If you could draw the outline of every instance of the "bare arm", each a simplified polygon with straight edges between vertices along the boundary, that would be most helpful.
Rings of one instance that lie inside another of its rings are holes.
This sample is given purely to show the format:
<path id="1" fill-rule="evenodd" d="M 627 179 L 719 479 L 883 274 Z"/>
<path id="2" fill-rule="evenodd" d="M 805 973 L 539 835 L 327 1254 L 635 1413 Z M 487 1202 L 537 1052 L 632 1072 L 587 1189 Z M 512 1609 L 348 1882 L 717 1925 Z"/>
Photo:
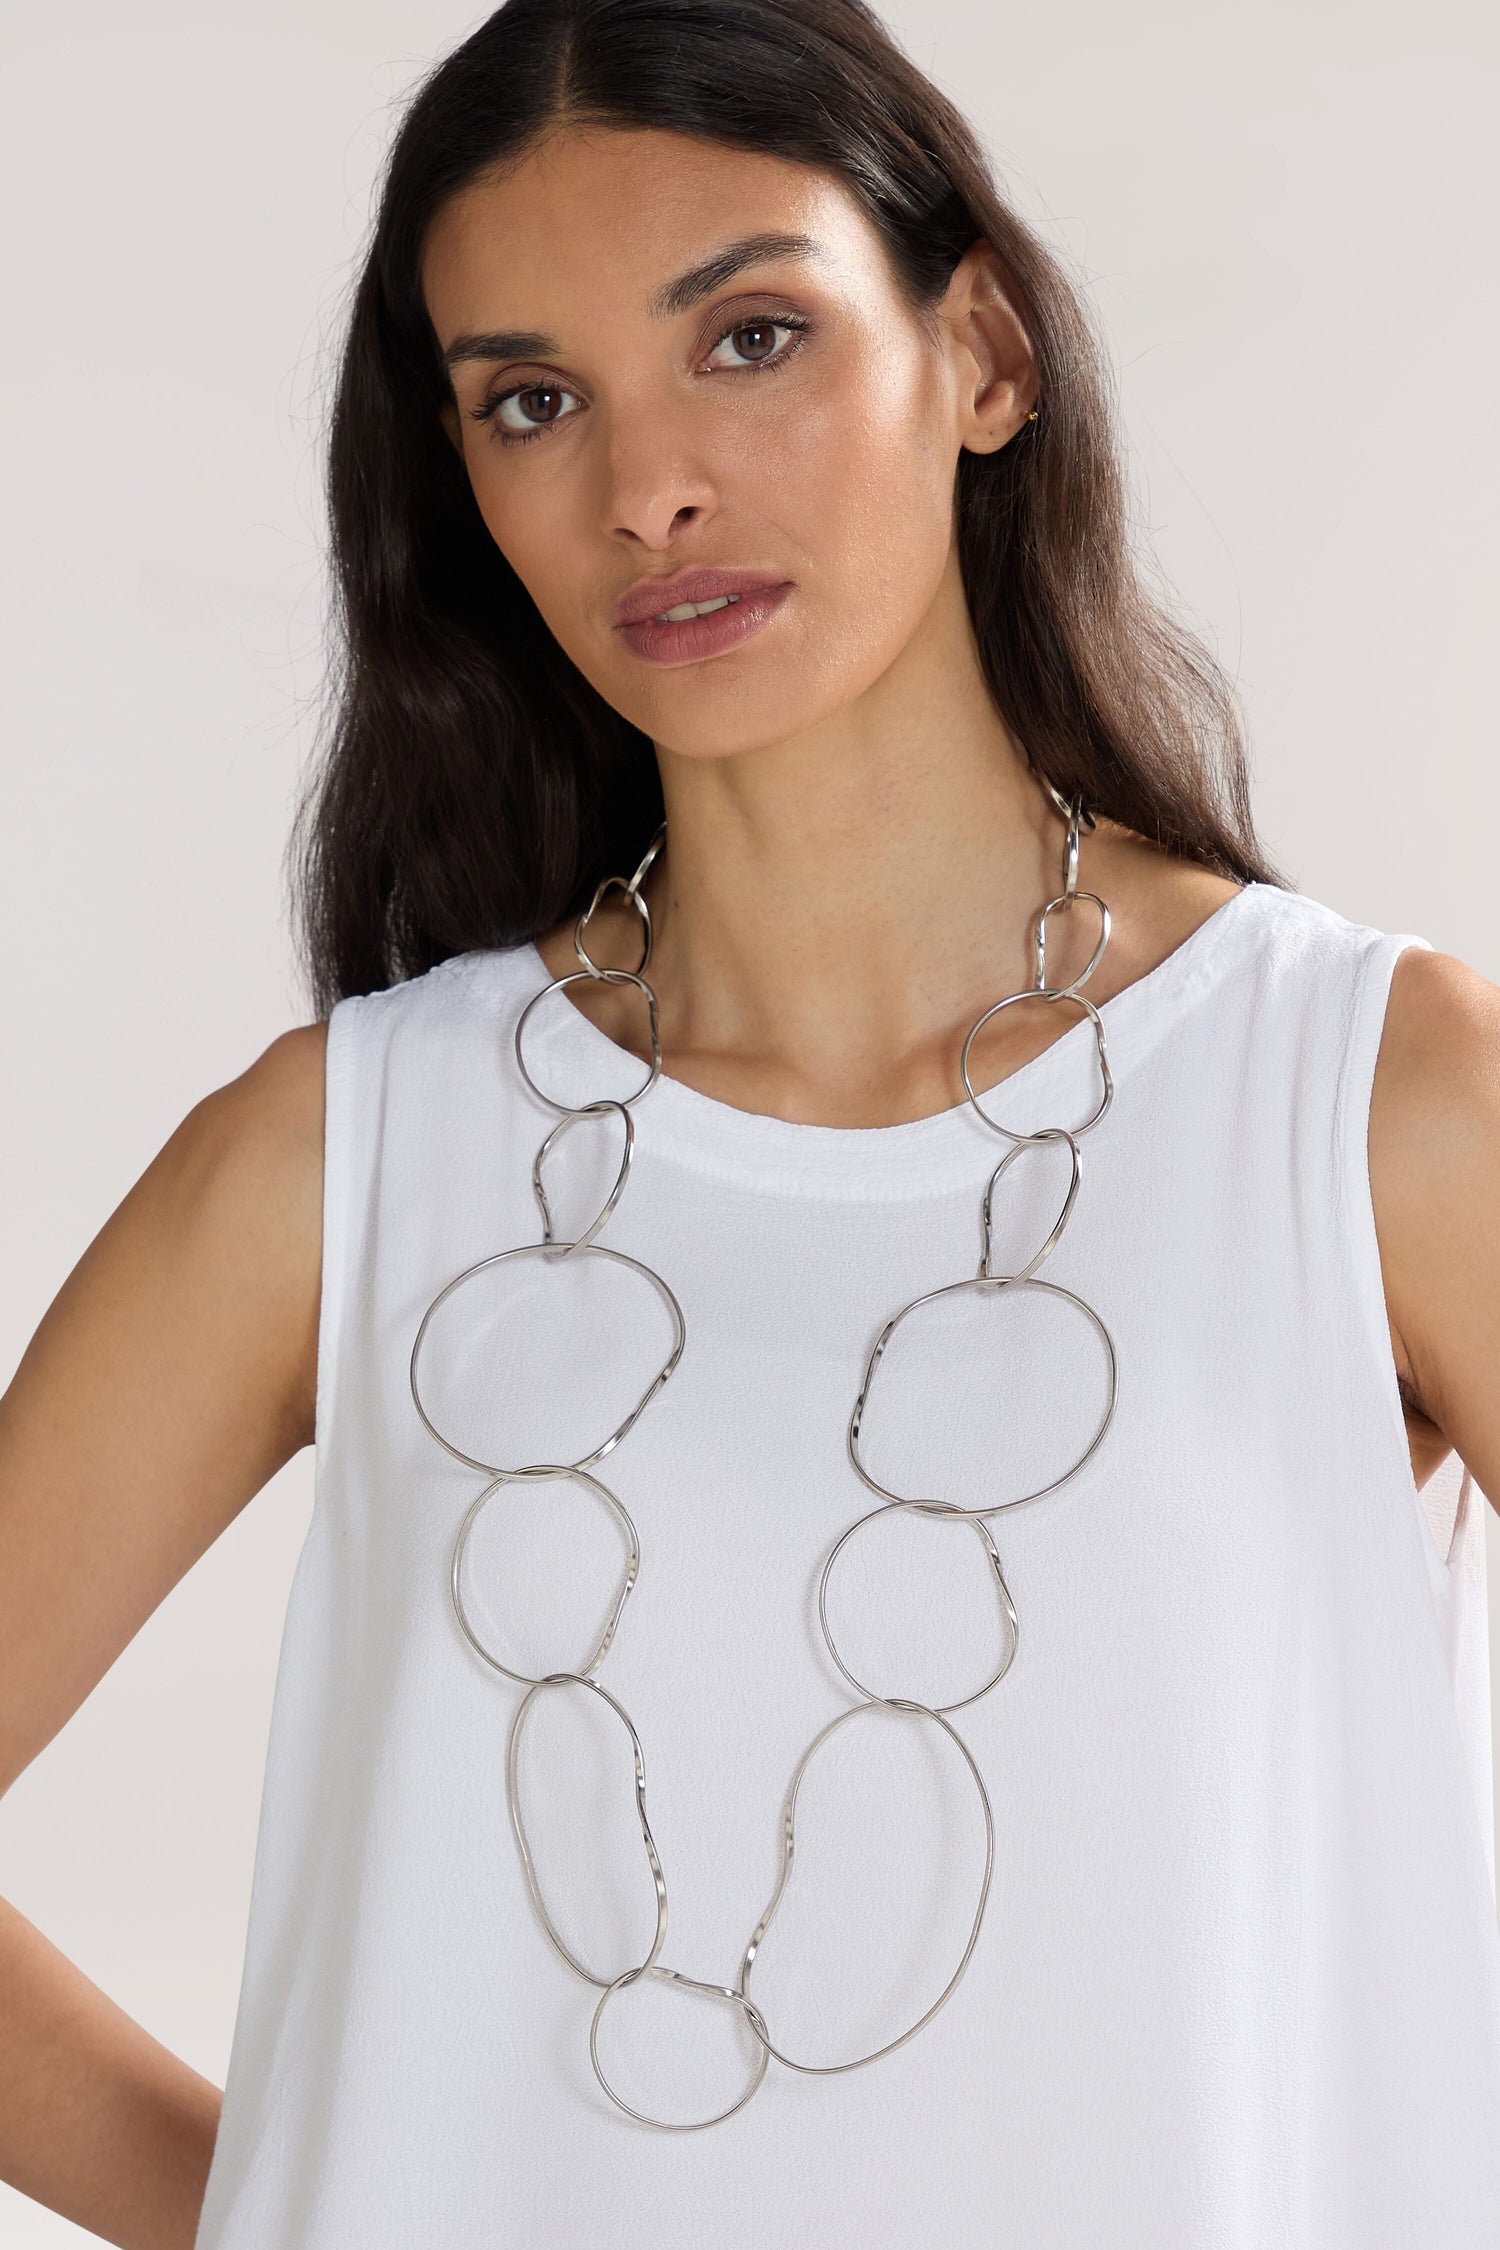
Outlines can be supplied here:
<path id="1" fill-rule="evenodd" d="M 1370 1178 L 1394 1353 L 1419 1482 L 1454 1448 L 1491 1504 L 1500 1510 L 1500 989 L 1455 957 L 1408 947 L 1396 961 L 1372 1091 L 1369 1130 Z"/>
<path id="2" fill-rule="evenodd" d="M 166 1594 L 282 1464 L 313 1438 L 320 1284 L 324 1024 L 285 1032 L 239 1078 L 209 1094 L 185 1118 L 83 1254 L 42 1319 L 0 1404 L 0 1793 L 57 1733 Z M 0 2178 L 124 2250 L 191 2250 L 218 2123 L 220 2092 L 137 2025 L 16 1910 L 0 1900 Z"/>

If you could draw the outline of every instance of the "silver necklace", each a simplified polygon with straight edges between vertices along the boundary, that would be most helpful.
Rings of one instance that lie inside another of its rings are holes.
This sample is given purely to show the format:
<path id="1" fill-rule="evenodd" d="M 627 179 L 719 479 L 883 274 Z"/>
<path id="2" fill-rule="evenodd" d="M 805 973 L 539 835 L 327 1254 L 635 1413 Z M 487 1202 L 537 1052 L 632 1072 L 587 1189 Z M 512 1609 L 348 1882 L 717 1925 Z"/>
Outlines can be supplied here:
<path id="1" fill-rule="evenodd" d="M 912 1299 L 886 1322 L 869 1354 L 847 1429 L 848 1460 L 881 1504 L 850 1523 L 825 1559 L 818 1591 L 819 1622 L 832 1659 L 861 1700 L 836 1713 L 808 1745 L 793 1774 L 782 1809 L 782 1862 L 773 1894 L 749 1939 L 732 1986 L 703 1982 L 659 1961 L 667 1927 L 667 1888 L 647 1817 L 644 1756 L 628 1712 L 594 1676 L 611 1645 L 640 1564 L 640 1541 L 627 1510 L 591 1469 L 618 1445 L 679 1362 L 687 1335 L 681 1307 L 666 1281 L 648 1265 L 595 1241 L 625 1188 L 634 1146 L 633 1106 L 657 1083 L 662 1067 L 656 995 L 644 975 L 652 952 L 652 918 L 641 887 L 665 840 L 664 822 L 631 877 L 604 877 L 573 932 L 581 967 L 542 986 L 521 1011 L 514 1034 L 516 1064 L 528 1087 L 560 1117 L 535 1152 L 531 1179 L 542 1217 L 542 1240 L 497 1252 L 458 1273 L 431 1301 L 416 1332 L 410 1360 L 410 1386 L 417 1413 L 429 1433 L 453 1457 L 491 1479 L 470 1504 L 453 1545 L 449 1578 L 453 1611 L 469 1644 L 491 1669 L 525 1688 L 512 1721 L 507 1758 L 507 1801 L 528 1887 L 543 1931 L 566 1965 L 599 1992 L 588 2035 L 594 2072 L 607 2096 L 636 2121 L 665 2130 L 697 2130 L 731 2117 L 751 2099 L 773 2058 L 792 2070 L 819 2076 L 862 2067 L 915 2037 L 951 1996 L 969 1962 L 983 1919 L 993 1865 L 994 1817 L 980 1769 L 947 1715 L 989 1693 L 1007 1673 L 1018 1646 L 1018 1621 L 987 1519 L 1068 1482 L 1092 1455 L 1113 1417 L 1117 1359 L 1111 1335 L 1093 1308 L 1072 1292 L 1035 1276 L 1069 1222 L 1080 1180 L 1079 1139 L 1103 1118 L 1113 1093 L 1100 1014 L 1080 990 L 1102 958 L 1110 933 L 1110 913 L 1102 898 L 1077 888 L 1080 830 L 1096 826 L 1079 797 L 1069 801 L 1043 781 L 1067 824 L 1062 892 L 1043 905 L 1034 928 L 1035 982 L 994 1002 L 971 1025 L 959 1057 L 966 1097 L 989 1130 L 1011 1144 L 987 1180 L 980 1211 L 981 1254 L 977 1273 Z M 752 1966 L 791 1873 L 797 1789 L 811 1758 L 834 1730 L 877 1704 L 944 1730 L 964 1759 L 982 1810 L 986 1839 L 984 1874 L 963 1955 L 938 1997 L 904 2031 L 867 2054 L 828 2065 L 800 2061 L 778 2049 L 749 1988 Z M 861 1456 L 860 1424 L 883 1353 L 898 1326 L 926 1304 L 962 1291 L 1042 1290 L 1077 1307 L 1102 1337 L 1108 1364 L 1108 1396 L 1098 1428 L 1071 1468 L 1037 1491 L 986 1507 L 968 1508 L 895 1492 L 875 1480 Z M 674 1340 L 667 1359 L 624 1420 L 593 1451 L 570 1463 L 503 1465 L 477 1459 L 443 1436 L 424 1407 L 417 1373 L 423 1340 L 437 1307 L 472 1278 L 506 1260 L 551 1260 L 569 1257 L 607 1258 L 631 1269 L 660 1293 L 672 1317 Z M 647 1956 L 607 1980 L 590 1971 L 563 1942 L 543 1899 L 522 1815 L 516 1777 L 518 1745 L 528 1710 L 544 1690 L 580 1689 L 600 1697 L 630 1738 L 637 1816 L 657 1899 L 656 1933 Z M 843 1661 L 828 1621 L 825 1597 L 830 1575 L 849 1541 L 891 1507 L 953 1518 L 974 1527 L 1009 1627 L 1003 1659 L 979 1688 L 944 1706 L 873 1693 Z M 525 1479 L 576 1479 L 612 1510 L 625 1534 L 629 1557 L 606 1627 L 582 1667 L 532 1676 L 508 1667 L 476 1631 L 462 1602 L 461 1569 L 467 1539 L 482 1508 L 505 1485 Z M 738 2009 L 757 2043 L 748 2084 L 735 2101 L 712 2116 L 683 2121 L 654 2118 L 631 2105 L 606 2077 L 597 2052 L 600 2019 L 614 1994 L 648 1974 L 723 2001 Z M 1092 1114 L 1076 1125 L 1016 1133 L 991 1116 L 969 1080 L 969 1056 L 976 1035 L 998 1012 L 1027 999 L 1075 1002 L 1093 1025 L 1102 1090 Z M 566 1106 L 537 1086 L 524 1061 L 522 1034 L 532 1011 L 545 997 L 586 977 L 635 987 L 646 997 L 652 1058 L 645 1082 L 627 1097 Z M 1007 1168 L 1027 1149 L 1060 1141 L 1071 1151 L 1071 1179 L 1058 1219 L 1035 1256 L 1014 1275 L 991 1271 L 992 1197 Z M 580 1119 L 613 1113 L 623 1120 L 623 1152 L 615 1184 L 593 1223 L 572 1242 L 556 1240 L 542 1170 L 552 1143 Z M 606 892 L 621 888 L 642 922 L 643 952 L 636 971 L 602 967 L 589 954 L 585 933 Z M 1066 986 L 1049 986 L 1045 973 L 1048 918 L 1082 900 L 1098 909 L 1099 937 L 1085 969 Z"/>

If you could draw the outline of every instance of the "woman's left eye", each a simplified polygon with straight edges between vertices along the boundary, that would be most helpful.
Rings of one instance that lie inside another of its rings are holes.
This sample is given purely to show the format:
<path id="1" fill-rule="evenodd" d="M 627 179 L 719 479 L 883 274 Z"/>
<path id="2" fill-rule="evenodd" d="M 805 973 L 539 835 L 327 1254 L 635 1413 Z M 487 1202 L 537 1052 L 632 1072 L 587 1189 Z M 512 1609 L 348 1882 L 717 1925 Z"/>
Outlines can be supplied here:
<path id="1" fill-rule="evenodd" d="M 743 318 L 719 335 L 714 351 L 731 342 L 739 356 L 738 361 L 712 370 L 716 373 L 777 371 L 798 352 L 810 323 L 799 316 Z M 525 444 L 545 435 L 550 424 L 570 417 L 575 408 L 544 412 L 542 419 L 533 422 L 518 402 L 528 399 L 557 401 L 577 395 L 550 381 L 512 386 L 489 397 L 469 412 L 476 421 L 493 423 L 493 433 L 503 445 Z M 510 422 L 501 410 L 515 401 L 520 423 Z M 779 346 L 774 341 L 779 333 L 791 340 Z M 738 339 L 748 340 L 743 349 Z"/>
<path id="2" fill-rule="evenodd" d="M 733 342 L 737 351 L 741 349 L 738 338 L 754 339 L 733 371 L 759 371 L 762 367 L 781 366 L 800 348 L 801 334 L 809 325 L 805 320 L 784 316 L 778 319 L 760 318 L 741 320 L 721 335 L 715 349 L 727 342 Z M 779 331 L 797 339 L 778 349 L 770 341 Z"/>

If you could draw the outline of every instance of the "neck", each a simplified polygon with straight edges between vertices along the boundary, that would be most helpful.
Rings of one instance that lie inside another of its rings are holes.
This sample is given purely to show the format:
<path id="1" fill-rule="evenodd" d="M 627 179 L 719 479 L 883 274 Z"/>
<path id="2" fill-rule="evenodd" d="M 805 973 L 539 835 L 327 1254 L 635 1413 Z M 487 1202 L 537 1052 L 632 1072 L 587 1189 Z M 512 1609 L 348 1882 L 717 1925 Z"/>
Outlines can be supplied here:
<path id="1" fill-rule="evenodd" d="M 654 928 L 648 978 L 657 994 L 665 1067 L 743 1106 L 813 1119 L 919 1116 L 956 1098 L 956 1042 L 983 1005 L 1033 981 L 1032 931 L 1039 906 L 1062 889 L 1066 821 L 997 712 L 984 682 L 957 576 L 923 632 L 861 697 L 791 738 L 715 756 L 657 745 L 667 822 L 665 845 L 642 885 Z M 573 999 L 623 1045 L 648 1052 L 641 995 L 629 988 L 573 987 Z M 598 961 L 633 966 L 640 956 L 640 921 L 615 891 L 608 893 L 595 919 L 589 947 Z M 1085 909 L 1083 929 L 1050 929 L 1055 962 L 1069 975 L 1087 958 L 1098 928 Z M 996 1024 L 995 1054 L 1008 1043 L 1019 1054 L 1064 1026 L 1023 1023 L 1017 1010 Z M 1079 887 L 1089 889 L 1112 845 L 1105 826 L 1080 844 Z M 568 925 L 543 950 L 555 974 L 576 965 Z"/>
<path id="2" fill-rule="evenodd" d="M 1027 982 L 1030 918 L 1060 887 L 1065 823 L 999 721 L 958 729 L 936 718 L 920 732 L 866 734 L 857 745 L 826 740 L 728 761 L 663 760 L 667 831 L 664 849 L 645 887 L 654 920 L 653 979 L 680 1041 L 693 1048 L 876 1059 L 882 1049 L 905 1050 L 980 982 Z"/>
<path id="3" fill-rule="evenodd" d="M 667 820 L 666 843 L 644 886 L 655 932 L 650 977 L 659 997 L 664 1051 L 682 1056 L 754 1058 L 811 1094 L 857 1101 L 935 1043 L 946 1050 L 950 1029 L 986 997 L 1031 982 L 1030 926 L 1040 904 L 1060 890 L 1065 822 L 996 709 L 984 680 L 955 566 L 921 633 L 860 697 L 789 739 L 714 758 L 657 746 Z M 609 959 L 637 959 L 640 945 L 629 939 Z M 1088 838 L 1080 853 L 1080 882 L 1087 884 Z M 1059 933 L 1064 960 L 1078 933 Z"/>

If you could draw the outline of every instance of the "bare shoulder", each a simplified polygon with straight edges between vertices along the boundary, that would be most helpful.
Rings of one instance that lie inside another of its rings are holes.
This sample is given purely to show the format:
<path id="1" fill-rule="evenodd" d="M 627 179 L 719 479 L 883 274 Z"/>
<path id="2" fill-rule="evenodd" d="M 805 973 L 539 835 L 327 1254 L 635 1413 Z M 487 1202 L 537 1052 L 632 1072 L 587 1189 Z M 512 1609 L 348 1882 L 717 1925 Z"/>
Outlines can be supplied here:
<path id="1" fill-rule="evenodd" d="M 236 1077 L 208 1091 L 187 1111 L 84 1250 L 43 1316 L 0 1408 L 7 1429 L 23 1416 L 36 1388 L 60 1380 L 86 1384 L 101 1364 L 113 1381 L 132 1366 L 140 1384 L 130 1407 L 149 1413 L 148 1386 L 208 1359 L 220 1391 L 254 1374 L 267 1454 L 311 1441 L 315 1371 L 313 1359 L 321 1267 L 325 1022 L 290 1028 L 274 1038 Z M 169 1358 L 166 1339 L 176 1336 L 178 1352 Z"/>
<path id="2" fill-rule="evenodd" d="M 1440 1043 L 1452 1046 L 1456 1032 L 1460 1061 L 1475 1059 L 1461 1051 L 1468 1045 L 1464 1034 L 1500 1020 L 1500 988 L 1461 958 L 1413 944 L 1402 950 L 1393 967 L 1386 1027 L 1399 1038 L 1423 1036 L 1424 1025 L 1431 1023 Z"/>
<path id="3" fill-rule="evenodd" d="M 300 1337 L 301 1349 L 288 1369 L 288 1404 L 300 1442 L 311 1443 L 316 1382 L 316 1316 L 321 1284 L 323 1157 L 327 1023 L 322 1021 L 282 1031 L 238 1076 L 210 1092 L 190 1111 L 161 1154 L 175 1175 L 184 1210 L 191 1204 L 206 1238 L 248 1268 L 252 1263 L 251 1240 L 259 1242 L 265 1291 L 294 1316 L 284 1332 Z"/>
<path id="4" fill-rule="evenodd" d="M 1395 1195 L 1419 1195 L 1446 1180 L 1456 1187 L 1458 1166 L 1500 1151 L 1500 988 L 1458 957 L 1411 945 L 1399 955 L 1393 967 L 1371 1096 L 1370 1137 L 1372 1168 L 1379 1160 L 1385 1187 Z"/>
<path id="5" fill-rule="evenodd" d="M 1500 1505 L 1500 1386 L 1494 1380 L 1500 1364 L 1500 988 L 1457 957 L 1409 946 L 1394 964 L 1371 1094 L 1368 1135 L 1369 1173 L 1393 1345 L 1404 1400 L 1460 1452 L 1486 1493 Z"/>
<path id="6" fill-rule="evenodd" d="M 322 1070 L 326 1030 L 320 1023 L 283 1032 L 239 1075 L 195 1102 L 85 1248 L 40 1318 L 0 1404 L 0 1792 L 62 1724 L 172 1586 L 269 1478 L 313 1436 L 321 1275 Z"/>
<path id="7" fill-rule="evenodd" d="M 230 1161 L 230 1188 L 251 1189 L 258 1158 L 277 1166 L 304 1167 L 314 1161 L 321 1172 L 324 1115 L 327 1021 L 290 1028 L 276 1036 L 238 1076 L 211 1090 L 189 1111 L 166 1148 L 181 1140 L 181 1156 L 211 1163 Z"/>

